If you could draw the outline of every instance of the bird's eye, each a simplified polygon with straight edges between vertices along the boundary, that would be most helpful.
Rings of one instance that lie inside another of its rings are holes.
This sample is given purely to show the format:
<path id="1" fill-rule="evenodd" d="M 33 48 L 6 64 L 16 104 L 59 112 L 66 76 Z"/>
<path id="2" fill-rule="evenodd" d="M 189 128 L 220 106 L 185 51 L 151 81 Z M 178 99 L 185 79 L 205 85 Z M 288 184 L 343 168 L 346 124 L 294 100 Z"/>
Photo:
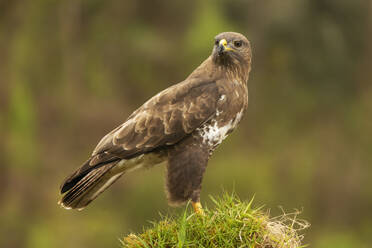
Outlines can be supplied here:
<path id="1" fill-rule="evenodd" d="M 237 47 L 241 47 L 242 45 L 242 41 L 234 41 L 234 46 Z"/>
<path id="2" fill-rule="evenodd" d="M 215 40 L 215 45 L 218 46 L 219 44 L 219 40 Z"/>

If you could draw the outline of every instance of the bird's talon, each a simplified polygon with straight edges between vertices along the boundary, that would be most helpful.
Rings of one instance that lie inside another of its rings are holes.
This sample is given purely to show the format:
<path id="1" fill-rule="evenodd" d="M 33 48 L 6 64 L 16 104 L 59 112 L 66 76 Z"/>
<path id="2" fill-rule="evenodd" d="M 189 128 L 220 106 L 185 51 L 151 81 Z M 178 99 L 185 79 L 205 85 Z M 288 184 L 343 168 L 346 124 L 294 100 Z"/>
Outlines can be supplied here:
<path id="1" fill-rule="evenodd" d="M 195 213 L 201 215 L 203 215 L 204 217 L 205 214 L 203 210 L 202 206 L 200 202 L 192 202 L 192 205 Z"/>

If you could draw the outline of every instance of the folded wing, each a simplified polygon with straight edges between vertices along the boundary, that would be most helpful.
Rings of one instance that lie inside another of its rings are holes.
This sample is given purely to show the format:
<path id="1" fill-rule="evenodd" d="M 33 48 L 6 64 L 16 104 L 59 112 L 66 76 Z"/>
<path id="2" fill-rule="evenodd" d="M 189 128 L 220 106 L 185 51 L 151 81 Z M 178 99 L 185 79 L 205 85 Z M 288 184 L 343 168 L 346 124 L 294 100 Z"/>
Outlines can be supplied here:
<path id="1" fill-rule="evenodd" d="M 214 81 L 208 82 L 201 82 L 197 80 L 185 81 L 175 85 L 161 92 L 149 100 L 132 114 L 125 122 L 102 138 L 102 139 L 94 150 L 90 159 L 69 177 L 64 182 L 61 187 L 61 193 L 65 192 L 74 185 L 74 181 L 77 181 L 89 173 L 92 169 L 123 159 L 127 159 L 165 147 L 177 143 L 215 115 L 219 96 L 218 88 Z"/>

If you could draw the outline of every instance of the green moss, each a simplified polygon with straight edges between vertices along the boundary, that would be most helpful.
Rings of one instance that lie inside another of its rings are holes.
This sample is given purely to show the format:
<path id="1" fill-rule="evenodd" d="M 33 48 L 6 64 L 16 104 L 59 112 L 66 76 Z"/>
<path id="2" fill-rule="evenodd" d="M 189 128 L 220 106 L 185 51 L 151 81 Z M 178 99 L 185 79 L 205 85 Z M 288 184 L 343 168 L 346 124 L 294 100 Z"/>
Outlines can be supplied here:
<path id="1" fill-rule="evenodd" d="M 265 248 L 281 247 L 285 248 L 300 247 L 303 236 L 297 232 L 308 227 L 308 222 L 297 219 L 297 212 L 292 214 L 284 214 L 276 218 L 272 218 L 260 208 L 256 208 L 252 207 L 253 198 L 250 202 L 241 201 L 235 194 L 230 195 L 225 193 L 221 198 L 217 199 L 211 198 L 215 205 L 214 210 L 204 209 L 205 215 L 197 215 L 187 207 L 181 216 L 170 217 L 168 216 L 162 217 L 161 221 L 152 223 L 152 227 L 144 230 L 142 234 L 130 234 L 122 240 L 122 246 L 127 248 L 142 247 L 158 247 L 162 248 L 179 247 L 256 247 Z"/>

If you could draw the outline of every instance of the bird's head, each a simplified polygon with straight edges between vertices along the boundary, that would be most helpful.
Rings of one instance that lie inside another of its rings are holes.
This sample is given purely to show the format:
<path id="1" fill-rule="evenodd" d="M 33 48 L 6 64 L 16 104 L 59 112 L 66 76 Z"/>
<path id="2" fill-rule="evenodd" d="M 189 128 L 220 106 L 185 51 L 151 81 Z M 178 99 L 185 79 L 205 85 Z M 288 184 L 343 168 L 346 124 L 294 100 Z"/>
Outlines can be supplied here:
<path id="1" fill-rule="evenodd" d="M 239 33 L 231 32 L 226 32 L 218 34 L 215 38 L 213 51 L 212 56 L 213 62 L 220 66 L 223 66 L 241 69 L 249 73 L 251 61 L 251 49 L 250 44 L 247 38 L 243 35 Z"/>

